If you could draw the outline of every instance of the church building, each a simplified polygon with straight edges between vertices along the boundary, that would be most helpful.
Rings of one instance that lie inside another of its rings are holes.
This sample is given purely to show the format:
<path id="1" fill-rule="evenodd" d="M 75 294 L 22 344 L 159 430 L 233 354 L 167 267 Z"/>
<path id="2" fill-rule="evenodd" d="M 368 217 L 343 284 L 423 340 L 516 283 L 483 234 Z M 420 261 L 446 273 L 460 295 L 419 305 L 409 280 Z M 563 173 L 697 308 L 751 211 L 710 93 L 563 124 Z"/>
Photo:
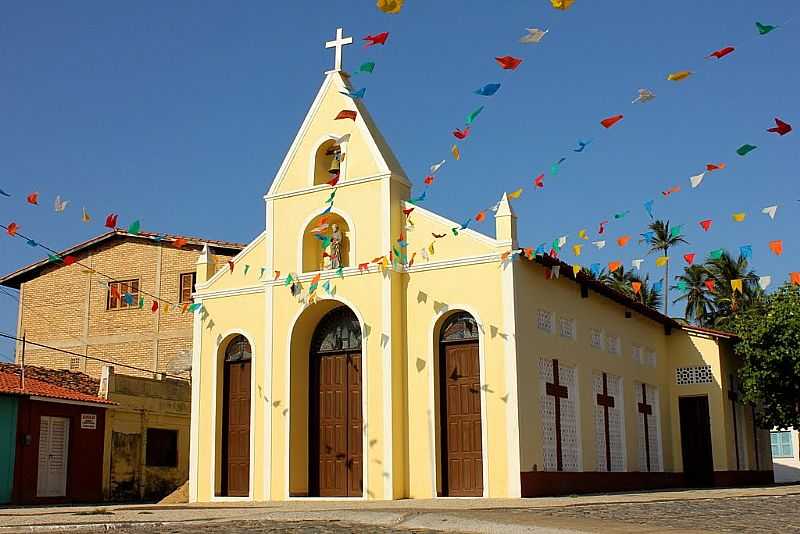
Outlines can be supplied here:
<path id="1" fill-rule="evenodd" d="M 752 408 L 737 401 L 735 374 L 738 364 L 729 334 L 688 326 L 641 305 L 550 257 L 519 255 L 516 215 L 506 195 L 497 206 L 493 237 L 473 231 L 409 201 L 412 185 L 360 99 L 351 97 L 350 77 L 341 68 L 341 47 L 353 41 L 337 32 L 335 65 L 325 79 L 265 196 L 265 230 L 219 271 L 208 249 L 198 258 L 193 336 L 190 500 L 194 502 L 312 498 L 392 499 L 448 497 L 520 497 L 596 491 L 772 482 L 769 432 L 755 427 Z"/>

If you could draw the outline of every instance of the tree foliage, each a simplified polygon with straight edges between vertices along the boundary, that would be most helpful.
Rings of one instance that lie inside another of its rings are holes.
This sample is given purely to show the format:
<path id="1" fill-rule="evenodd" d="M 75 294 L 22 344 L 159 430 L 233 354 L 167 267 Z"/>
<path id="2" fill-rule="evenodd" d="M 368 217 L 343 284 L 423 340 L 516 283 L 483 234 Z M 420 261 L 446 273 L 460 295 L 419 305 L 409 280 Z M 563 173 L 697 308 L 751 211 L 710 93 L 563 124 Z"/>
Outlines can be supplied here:
<path id="1" fill-rule="evenodd" d="M 766 428 L 778 427 L 783 428 L 791 426 L 800 427 L 800 287 L 786 284 L 772 294 L 761 299 L 742 312 L 733 316 L 726 326 L 738 335 L 740 340 L 735 347 L 735 352 L 744 361 L 739 373 L 744 402 L 752 403 L 756 406 L 761 425 Z"/>
<path id="2" fill-rule="evenodd" d="M 685 301 L 685 317 L 687 321 L 703 326 L 722 328 L 736 315 L 746 310 L 763 299 L 764 293 L 758 285 L 759 277 L 749 266 L 747 258 L 741 255 L 736 259 L 725 250 L 719 257 L 707 259 L 704 264 L 687 266 L 684 273 L 675 277 L 677 283 L 673 288 L 683 292 L 673 303 Z M 733 289 L 732 281 L 742 280 L 742 291 Z M 712 286 L 707 285 L 710 281 Z"/>

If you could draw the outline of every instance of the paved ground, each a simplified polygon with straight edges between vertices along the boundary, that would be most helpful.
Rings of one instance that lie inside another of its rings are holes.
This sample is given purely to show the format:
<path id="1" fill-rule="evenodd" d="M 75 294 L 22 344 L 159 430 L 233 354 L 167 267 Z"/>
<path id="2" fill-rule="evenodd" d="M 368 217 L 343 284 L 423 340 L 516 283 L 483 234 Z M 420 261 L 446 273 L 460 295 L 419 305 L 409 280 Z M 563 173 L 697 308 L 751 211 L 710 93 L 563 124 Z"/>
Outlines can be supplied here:
<path id="1" fill-rule="evenodd" d="M 299 500 L 286 503 L 233 503 L 202 505 L 15 508 L 0 510 L 0 532 L 50 532 L 56 530 L 83 533 L 112 530 L 121 534 L 141 534 L 155 532 L 171 534 L 242 533 L 312 533 L 335 534 L 366 532 L 399 534 L 444 532 L 489 534 L 504 533 L 568 534 L 581 532 L 626 533 L 800 533 L 800 485 L 763 488 L 677 491 L 535 499 L 446 499 L 384 502 Z"/>

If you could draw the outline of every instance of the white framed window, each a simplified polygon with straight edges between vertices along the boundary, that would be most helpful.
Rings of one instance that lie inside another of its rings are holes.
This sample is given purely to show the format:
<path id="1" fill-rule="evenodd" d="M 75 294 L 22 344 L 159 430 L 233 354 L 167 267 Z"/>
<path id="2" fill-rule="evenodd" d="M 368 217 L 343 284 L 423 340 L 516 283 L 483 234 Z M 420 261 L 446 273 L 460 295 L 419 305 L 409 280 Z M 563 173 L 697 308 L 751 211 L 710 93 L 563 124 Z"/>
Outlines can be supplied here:
<path id="1" fill-rule="evenodd" d="M 791 431 L 772 431 L 770 434 L 771 439 L 772 457 L 775 458 L 793 458 L 794 456 Z"/>
<path id="2" fill-rule="evenodd" d="M 591 346 L 599 350 L 603 350 L 604 346 L 604 334 L 602 330 L 596 329 L 591 329 Z"/>
<path id="3" fill-rule="evenodd" d="M 643 348 L 640 346 L 634 345 L 632 349 L 632 357 L 633 361 L 640 365 L 644 364 L 643 363 Z"/>
<path id="4" fill-rule="evenodd" d="M 576 329 L 575 326 L 575 319 L 561 318 L 560 321 L 560 333 L 561 337 L 572 339 L 575 340 L 575 333 Z"/>
<path id="5" fill-rule="evenodd" d="M 652 368 L 656 368 L 657 364 L 657 355 L 655 351 L 653 350 L 648 350 L 646 353 L 647 358 L 646 359 L 645 365 Z"/>
<path id="6" fill-rule="evenodd" d="M 607 336 L 607 349 L 610 354 L 617 355 L 621 355 L 621 340 L 619 336 Z"/>
<path id="7" fill-rule="evenodd" d="M 538 312 L 538 318 L 537 320 L 538 328 L 545 331 L 549 333 L 554 333 L 554 313 L 546 310 L 540 309 Z"/>

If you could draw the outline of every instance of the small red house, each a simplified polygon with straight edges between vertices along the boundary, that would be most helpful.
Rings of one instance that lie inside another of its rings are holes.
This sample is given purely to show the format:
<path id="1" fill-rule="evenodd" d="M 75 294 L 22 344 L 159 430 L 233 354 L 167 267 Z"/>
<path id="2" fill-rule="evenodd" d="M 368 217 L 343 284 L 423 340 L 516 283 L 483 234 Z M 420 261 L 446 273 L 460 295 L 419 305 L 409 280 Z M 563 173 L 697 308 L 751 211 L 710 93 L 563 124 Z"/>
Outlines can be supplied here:
<path id="1" fill-rule="evenodd" d="M 99 382 L 86 375 L 69 371 L 26 366 L 23 384 L 20 366 L 0 363 L 0 395 L 17 397 L 17 409 L 12 502 L 18 504 L 36 503 L 41 504 L 102 501 L 103 495 L 102 488 L 105 412 L 114 403 L 98 396 Z"/>

